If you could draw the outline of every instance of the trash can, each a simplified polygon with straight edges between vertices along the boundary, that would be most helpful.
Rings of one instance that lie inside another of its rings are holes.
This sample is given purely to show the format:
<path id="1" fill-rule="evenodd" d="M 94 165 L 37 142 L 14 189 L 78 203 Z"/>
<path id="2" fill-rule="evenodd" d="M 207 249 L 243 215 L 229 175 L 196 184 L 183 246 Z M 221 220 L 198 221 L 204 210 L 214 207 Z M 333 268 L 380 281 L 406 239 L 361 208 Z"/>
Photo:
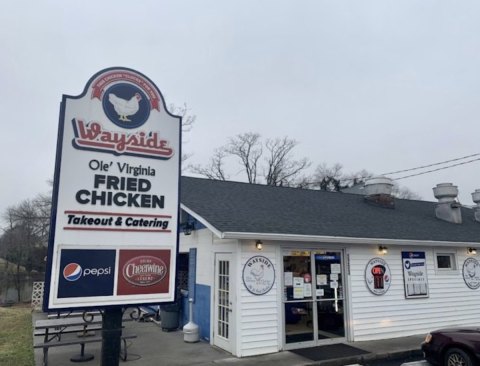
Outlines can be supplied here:
<path id="1" fill-rule="evenodd" d="M 179 301 L 177 298 L 177 302 L 171 304 L 162 304 L 160 308 L 161 327 L 163 331 L 173 331 L 179 328 L 180 305 L 178 302 Z"/>

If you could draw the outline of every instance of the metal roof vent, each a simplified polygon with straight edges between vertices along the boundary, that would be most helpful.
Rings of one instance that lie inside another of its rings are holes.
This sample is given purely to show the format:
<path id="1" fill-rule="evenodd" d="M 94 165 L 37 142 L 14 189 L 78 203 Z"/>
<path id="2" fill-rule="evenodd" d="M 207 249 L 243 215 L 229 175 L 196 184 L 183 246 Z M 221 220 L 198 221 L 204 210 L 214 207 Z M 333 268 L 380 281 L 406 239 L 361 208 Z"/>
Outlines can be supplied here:
<path id="1" fill-rule="evenodd" d="M 364 188 L 365 196 L 364 198 L 367 203 L 382 207 L 389 208 L 395 208 L 395 201 L 392 195 L 393 183 L 391 179 L 386 177 L 380 176 L 381 177 L 376 177 L 366 180 Z"/>
<path id="2" fill-rule="evenodd" d="M 458 193 L 458 188 L 451 183 L 440 183 L 442 184 L 437 184 L 437 186 L 433 188 L 434 195 L 438 200 L 435 206 L 435 214 L 437 218 L 445 221 L 458 224 L 462 224 L 461 207 L 460 203 L 456 200 Z"/>
<path id="3" fill-rule="evenodd" d="M 480 189 L 476 189 L 475 192 L 472 193 L 472 199 L 476 204 L 476 206 L 474 208 L 474 215 L 475 221 L 480 222 Z"/>

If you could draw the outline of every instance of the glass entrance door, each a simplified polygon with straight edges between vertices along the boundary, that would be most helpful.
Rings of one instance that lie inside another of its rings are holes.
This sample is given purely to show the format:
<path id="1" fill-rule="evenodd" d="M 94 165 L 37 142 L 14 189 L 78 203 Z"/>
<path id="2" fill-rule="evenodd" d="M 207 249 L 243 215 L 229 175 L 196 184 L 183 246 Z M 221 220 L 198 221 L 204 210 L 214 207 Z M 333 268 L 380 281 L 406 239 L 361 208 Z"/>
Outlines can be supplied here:
<path id="1" fill-rule="evenodd" d="M 344 320 L 344 309 L 342 265 L 341 258 L 341 252 L 326 251 L 323 253 L 315 253 L 314 258 L 316 278 L 316 288 L 315 292 L 316 296 L 318 335 L 318 339 L 325 339 L 341 337 L 345 337 Z"/>
<path id="2" fill-rule="evenodd" d="M 289 251 L 284 252 L 283 258 L 284 278 L 284 286 L 285 342 L 286 348 L 294 348 L 298 343 L 306 346 L 320 344 L 324 341 L 345 336 L 343 307 L 344 301 L 343 295 L 342 252 L 329 250 L 299 251 Z"/>

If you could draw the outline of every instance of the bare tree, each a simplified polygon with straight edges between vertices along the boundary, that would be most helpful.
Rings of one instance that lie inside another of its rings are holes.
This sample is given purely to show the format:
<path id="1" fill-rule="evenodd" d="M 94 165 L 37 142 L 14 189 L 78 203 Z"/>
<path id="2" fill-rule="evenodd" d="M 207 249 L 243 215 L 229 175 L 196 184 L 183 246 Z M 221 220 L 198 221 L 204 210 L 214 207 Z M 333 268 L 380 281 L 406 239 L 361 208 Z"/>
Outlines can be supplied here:
<path id="1" fill-rule="evenodd" d="M 228 178 L 225 172 L 224 167 L 224 159 L 227 154 L 223 148 L 219 148 L 215 150 L 214 155 L 210 159 L 209 165 L 205 166 L 197 165 L 190 165 L 188 169 L 194 173 L 202 175 L 210 179 L 217 180 L 227 180 Z"/>
<path id="2" fill-rule="evenodd" d="M 337 163 L 330 167 L 326 163 L 322 163 L 317 166 L 314 174 L 312 184 L 312 188 L 314 188 L 326 191 L 339 191 L 343 188 L 345 188 L 344 175 L 342 171 L 343 167 L 341 164 Z"/>
<path id="3" fill-rule="evenodd" d="M 227 153 L 236 157 L 239 158 L 242 164 L 242 169 L 246 172 L 248 183 L 257 183 L 257 176 L 259 160 L 262 154 L 262 145 L 260 139 L 260 135 L 257 133 L 247 132 L 249 133 L 240 134 L 232 137 L 224 148 Z"/>
<path id="4" fill-rule="evenodd" d="M 3 216 L 8 225 L 5 229 L 0 241 L 0 253 L 2 257 L 13 263 L 17 266 L 17 278 L 19 277 L 20 265 L 28 272 L 33 270 L 44 271 L 44 258 L 46 254 L 50 224 L 51 200 L 50 196 L 44 195 L 38 195 L 33 199 L 27 199 L 15 206 L 8 207 Z"/>
<path id="5" fill-rule="evenodd" d="M 48 195 L 39 194 L 33 199 L 27 199 L 15 206 L 8 207 L 3 216 L 4 220 L 8 223 L 10 229 L 20 226 L 24 227 L 31 235 L 38 239 L 40 244 L 47 247 L 50 223 L 51 205 L 51 197 Z"/>
<path id="6" fill-rule="evenodd" d="M 18 300 L 21 301 L 21 295 L 22 283 L 21 279 L 22 275 L 22 270 L 25 271 L 24 264 L 30 264 L 32 261 L 32 255 L 31 246 L 29 245 L 31 238 L 30 234 L 26 228 L 22 226 L 17 226 L 7 230 L 1 238 L 0 245 L 5 256 L 5 261 L 13 263 L 15 267 L 12 273 L 12 277 L 17 293 Z M 32 270 L 31 266 L 28 270 Z"/>
<path id="7" fill-rule="evenodd" d="M 186 103 L 185 103 L 181 106 L 176 106 L 175 104 L 171 103 L 168 107 L 169 112 L 174 115 L 182 117 L 182 131 L 183 133 L 188 132 L 190 132 L 196 119 L 196 115 L 192 115 L 189 113 L 190 109 L 188 107 Z"/>
<path id="8" fill-rule="evenodd" d="M 267 139 L 265 145 L 268 154 L 266 161 L 267 165 L 265 175 L 265 180 L 267 185 L 278 186 L 291 186 L 296 185 L 295 181 L 301 171 L 307 168 L 310 164 L 307 158 L 304 158 L 300 160 L 293 160 L 292 156 L 292 151 L 297 144 L 295 140 L 284 137 L 285 138 Z"/>
<path id="9" fill-rule="evenodd" d="M 241 171 L 245 173 L 248 183 L 259 183 L 264 182 L 269 185 L 280 186 L 297 186 L 302 185 L 306 181 L 306 177 L 299 178 L 300 174 L 310 165 L 309 160 L 305 158 L 298 160 L 293 160 L 293 150 L 297 145 L 296 141 L 287 137 L 272 139 L 267 139 L 263 142 L 259 133 L 247 132 L 230 138 L 226 145 L 216 150 L 208 165 L 204 166 L 198 165 L 189 167 L 190 171 L 204 176 L 211 179 L 227 180 L 228 178 L 225 172 L 225 159 L 232 157 L 237 158 L 241 165 Z"/>
<path id="10" fill-rule="evenodd" d="M 190 110 L 185 102 L 182 106 L 177 106 L 173 103 L 168 106 L 169 112 L 174 115 L 182 117 L 182 148 L 187 142 L 185 137 L 186 133 L 190 132 L 196 119 L 196 115 L 190 114 Z M 182 163 L 186 161 L 193 154 L 183 152 L 181 157 Z"/>

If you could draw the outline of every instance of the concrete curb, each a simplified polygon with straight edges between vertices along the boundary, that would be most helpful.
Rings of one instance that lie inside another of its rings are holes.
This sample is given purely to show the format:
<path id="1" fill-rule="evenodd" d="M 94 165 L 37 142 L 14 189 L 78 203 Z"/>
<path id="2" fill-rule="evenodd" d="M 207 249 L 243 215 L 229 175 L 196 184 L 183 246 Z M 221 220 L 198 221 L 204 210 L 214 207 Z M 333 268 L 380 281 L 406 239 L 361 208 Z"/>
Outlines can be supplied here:
<path id="1" fill-rule="evenodd" d="M 396 351 L 391 352 L 379 353 L 370 353 L 362 355 L 326 360 L 320 361 L 316 361 L 312 363 L 307 363 L 306 366 L 342 366 L 354 364 L 360 364 L 371 361 L 388 360 L 399 358 L 418 357 L 423 357 L 423 352 L 419 349 L 412 349 L 408 350 Z"/>

